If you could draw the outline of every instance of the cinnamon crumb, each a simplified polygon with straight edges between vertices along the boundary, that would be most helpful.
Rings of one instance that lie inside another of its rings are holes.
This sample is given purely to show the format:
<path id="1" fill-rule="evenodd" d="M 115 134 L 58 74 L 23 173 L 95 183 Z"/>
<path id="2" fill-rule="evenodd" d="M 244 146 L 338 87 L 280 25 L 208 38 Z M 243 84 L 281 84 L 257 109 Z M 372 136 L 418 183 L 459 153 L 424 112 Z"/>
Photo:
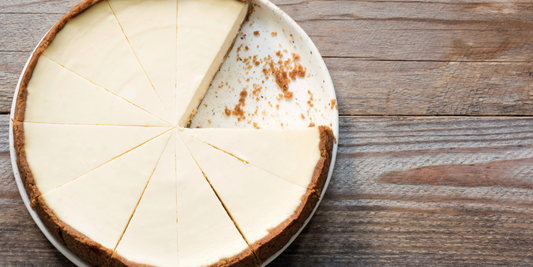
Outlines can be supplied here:
<path id="1" fill-rule="evenodd" d="M 331 102 L 331 108 L 332 110 L 335 106 L 336 101 L 337 100 L 333 99 L 329 102 Z"/>
<path id="2" fill-rule="evenodd" d="M 249 50 L 248 46 L 245 46 L 245 49 L 246 51 Z"/>
<path id="3" fill-rule="evenodd" d="M 299 60 L 300 59 L 300 55 L 295 53 L 292 53 L 293 59 L 295 60 Z"/>
<path id="4" fill-rule="evenodd" d="M 316 125 L 312 122 L 311 122 L 308 127 L 313 127 Z"/>
<path id="5" fill-rule="evenodd" d="M 286 91 L 285 93 L 284 91 L 284 97 L 287 99 L 292 99 L 293 97 L 293 92 Z"/>
<path id="6" fill-rule="evenodd" d="M 280 88 L 284 91 L 287 91 L 288 89 L 288 85 L 290 81 L 290 79 L 289 79 L 286 71 L 280 70 L 276 70 L 275 72 L 275 76 L 276 82 Z"/>
<path id="7" fill-rule="evenodd" d="M 305 119 L 305 118 L 304 114 L 301 114 L 301 118 L 304 119 Z"/>
<path id="8" fill-rule="evenodd" d="M 271 32 L 272 35 L 277 36 L 277 32 L 275 31 Z"/>
<path id="9" fill-rule="evenodd" d="M 259 36 L 260 35 L 259 31 L 254 31 L 254 35 Z"/>

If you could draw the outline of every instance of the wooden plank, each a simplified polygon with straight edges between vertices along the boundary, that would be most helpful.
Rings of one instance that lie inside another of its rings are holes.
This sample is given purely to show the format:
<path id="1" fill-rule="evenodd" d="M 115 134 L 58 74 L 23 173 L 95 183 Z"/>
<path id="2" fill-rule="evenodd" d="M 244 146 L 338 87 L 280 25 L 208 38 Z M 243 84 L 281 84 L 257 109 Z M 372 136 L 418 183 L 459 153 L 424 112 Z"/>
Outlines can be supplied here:
<path id="1" fill-rule="evenodd" d="M 296 241 L 270 266 L 319 266 L 448 265 L 452 266 L 465 265 L 486 266 L 503 265 L 524 266 L 533 264 L 531 253 L 533 249 L 533 165 L 533 117 L 341 117 L 340 140 L 334 174 L 326 195 L 313 219 Z M 21 200 L 13 180 L 7 148 L 7 115 L 2 115 L 0 122 L 0 266 L 35 264 L 39 266 L 73 266 L 51 246 L 32 221 Z"/>
<path id="2" fill-rule="evenodd" d="M 11 105 L 15 89 L 19 78 L 22 71 L 27 60 L 30 55 L 30 52 L 0 52 L 0 113 L 6 113 L 10 112 Z"/>
<path id="3" fill-rule="evenodd" d="M 533 62 L 465 62 L 363 61 L 347 58 L 326 58 L 326 62 L 335 85 L 339 106 L 340 114 L 381 115 L 533 115 Z"/>

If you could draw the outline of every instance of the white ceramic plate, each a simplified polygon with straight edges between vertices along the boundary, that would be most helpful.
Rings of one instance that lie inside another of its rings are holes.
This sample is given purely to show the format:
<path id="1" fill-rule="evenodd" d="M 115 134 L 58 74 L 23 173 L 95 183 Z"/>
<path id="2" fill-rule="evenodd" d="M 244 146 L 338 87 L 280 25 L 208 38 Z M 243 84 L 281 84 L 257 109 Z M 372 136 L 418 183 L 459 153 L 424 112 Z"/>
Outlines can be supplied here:
<path id="1" fill-rule="evenodd" d="M 331 100 L 336 100 L 334 87 L 325 63 L 310 38 L 288 15 L 267 0 L 255 0 L 256 6 L 248 22 L 245 22 L 232 50 L 218 73 L 191 123 L 191 128 L 199 127 L 208 128 L 250 128 L 255 126 L 263 128 L 298 128 L 307 127 L 312 122 L 316 125 L 327 125 L 331 127 L 338 141 L 338 110 L 332 107 Z M 264 63 L 246 70 L 247 64 L 242 61 L 251 55 L 261 59 L 270 56 L 277 61 L 279 57 L 275 53 L 280 50 L 285 55 L 280 59 L 287 60 L 294 52 L 301 57 L 297 62 L 306 68 L 306 76 L 289 82 L 289 91 L 294 93 L 293 98 L 277 100 L 277 96 L 282 93 L 272 77 L 265 79 L 262 71 Z M 9 134 L 11 159 L 14 174 L 19 191 L 30 214 L 38 226 L 47 238 L 57 249 L 77 266 L 88 267 L 89 265 L 56 239 L 52 235 L 32 208 L 18 171 L 14 146 L 12 122 L 14 118 L 14 111 L 21 80 L 19 79 L 12 105 Z M 238 121 L 237 117 L 224 115 L 226 107 L 232 109 L 238 102 L 240 92 L 245 88 L 250 95 L 254 89 L 253 84 L 262 86 L 261 90 L 254 98 L 246 97 L 246 105 L 242 108 L 245 112 L 246 119 Z M 263 265 L 264 267 L 282 253 L 296 238 L 311 219 L 312 215 L 285 247 L 267 260 Z M 324 190 L 318 204 L 326 191 L 333 171 L 338 144 L 334 144 L 332 162 Z M 307 103 L 311 98 L 311 93 L 313 98 L 311 102 L 312 106 Z M 22 74 L 27 67 L 27 62 Z M 241 50 L 237 51 L 242 44 Z M 253 33 L 257 31 L 259 35 Z"/>

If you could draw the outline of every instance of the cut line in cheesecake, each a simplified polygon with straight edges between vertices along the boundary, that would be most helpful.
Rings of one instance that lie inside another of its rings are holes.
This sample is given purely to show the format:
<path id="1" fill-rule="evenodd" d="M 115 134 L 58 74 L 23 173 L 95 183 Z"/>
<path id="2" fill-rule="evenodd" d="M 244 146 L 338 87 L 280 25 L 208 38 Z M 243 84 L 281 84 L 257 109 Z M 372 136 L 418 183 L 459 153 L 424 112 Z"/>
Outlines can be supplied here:
<path id="1" fill-rule="evenodd" d="M 159 90 L 155 87 L 151 77 L 148 74 L 146 69 L 138 55 L 138 52 L 134 48 L 130 39 L 124 28 L 123 24 L 119 18 L 118 18 L 113 6 L 117 5 L 121 2 L 126 2 L 131 5 L 136 2 L 138 4 L 147 3 L 151 3 L 152 7 L 156 3 L 172 3 L 177 1 L 164 1 L 160 0 L 156 1 L 149 1 L 143 0 L 139 1 L 131 0 L 126 1 L 122 0 L 110 0 L 105 0 L 114 16 L 120 28 L 141 68 L 146 76 L 150 84 L 157 96 L 161 104 L 164 108 L 171 121 L 175 121 L 174 112 L 175 107 L 168 107 L 168 104 L 165 104 L 161 96 L 161 92 L 169 86 L 160 85 Z M 160 39 L 165 36 L 157 36 L 160 38 L 140 38 L 140 40 L 152 42 L 152 46 L 155 43 L 159 44 L 162 43 Z M 137 24 L 141 25 L 146 24 L 146 18 L 138 18 L 138 12 L 134 21 L 137 21 Z M 158 58 L 153 60 L 152 64 L 157 64 L 161 65 L 165 62 L 164 57 L 162 58 Z M 158 15 L 164 14 L 165 9 L 160 9 Z M 150 7 L 144 7 L 146 11 Z M 123 10 L 125 14 L 129 10 Z M 154 71 L 152 74 L 155 75 L 157 72 Z M 173 17 L 178 16 L 175 13 Z M 115 4 L 111 4 L 112 1 Z M 164 51 L 168 53 L 170 51 Z M 177 51 L 172 51 L 175 53 Z M 170 66 L 165 66 L 168 68 Z M 114 7 L 117 8 L 117 6 Z M 167 99 L 167 97 L 164 98 Z"/>
<path id="2" fill-rule="evenodd" d="M 139 127 L 158 128 L 168 128 L 171 126 L 162 126 L 142 125 L 132 125 L 112 124 L 93 124 L 73 123 L 60 123 L 46 122 L 26 121 L 24 122 L 27 123 L 41 124 L 58 125 L 62 125 L 81 126 L 107 126 L 126 127 Z"/>
<path id="3" fill-rule="evenodd" d="M 168 129 L 168 130 L 143 142 L 128 150 L 116 156 L 96 167 L 79 176 L 78 176 L 67 182 L 58 186 L 52 190 L 57 189 L 69 183 L 73 182 L 77 179 L 91 172 L 100 168 L 113 161 L 114 160 L 118 159 L 123 156 L 124 156 L 138 148 L 155 139 L 167 133 L 173 129 Z"/>
<path id="4" fill-rule="evenodd" d="M 248 266 L 252 265 L 257 266 L 259 261 L 242 232 L 199 166 L 182 139 L 177 132 L 176 147 L 176 166 L 179 171 L 177 183 L 178 209 L 178 243 L 180 263 L 186 266 Z M 198 209 L 190 204 L 203 202 L 204 209 Z"/>
<path id="5" fill-rule="evenodd" d="M 50 58 L 44 55 L 41 55 L 41 57 L 45 58 L 76 75 L 81 78 L 93 84 L 98 87 L 103 89 L 109 93 L 117 97 L 122 99 L 127 102 L 139 109 L 151 115 L 164 122 L 168 125 L 172 125 L 171 123 L 164 119 L 140 106 L 125 98 L 102 86 L 92 81 L 78 73 L 64 66 Z"/>
<path id="6" fill-rule="evenodd" d="M 106 266 L 109 259 L 132 214 L 137 203 L 160 158 L 170 137 L 171 133 L 167 133 L 137 148 L 124 156 L 116 159 L 72 182 L 45 194 L 39 197 L 40 206 L 38 210 L 42 208 L 45 212 L 44 217 L 49 219 L 46 223 L 55 223 L 59 229 L 55 231 L 61 233 L 61 237 L 65 240 L 70 249 L 82 256 L 88 263 L 98 266 Z M 89 240 L 92 245 L 86 246 Z M 54 212 L 46 212 L 47 208 Z"/>
<path id="7" fill-rule="evenodd" d="M 56 33 L 53 39 L 42 53 L 42 54 L 93 82 L 125 98 L 151 112 L 166 121 L 170 120 L 161 102 L 146 76 L 122 31 L 107 1 L 98 1 L 92 0 L 91 7 L 78 14 L 69 18 L 68 23 L 64 24 L 62 29 Z"/>
<path id="8" fill-rule="evenodd" d="M 110 257 L 110 266 L 116 266 L 125 265 L 146 264 L 156 266 L 168 266 L 177 265 L 178 254 L 177 241 L 176 205 L 160 205 L 168 202 L 172 203 L 176 196 L 176 190 L 175 179 L 167 171 L 174 171 L 175 159 L 174 161 L 175 149 L 175 131 L 173 131 L 170 136 L 146 185 L 125 228 Z"/>
<path id="9" fill-rule="evenodd" d="M 249 165 L 253 165 L 253 166 L 258 168 L 273 175 L 276 175 L 272 173 L 255 165 L 250 163 L 250 162 L 243 159 L 227 151 L 215 146 L 196 137 L 192 135 L 191 136 L 191 137 L 199 141 L 204 143 L 217 150 L 229 155 L 242 162 Z M 304 189 L 308 187 L 301 186 L 289 180 L 282 178 L 278 176 L 280 178 L 285 180 L 293 185 L 301 187 Z"/>
<path id="10" fill-rule="evenodd" d="M 25 173 L 21 172 L 26 190 L 32 199 L 67 183 L 125 154 L 172 129 L 157 127 L 133 127 L 107 126 L 93 126 L 34 124 L 27 122 L 23 123 L 14 121 L 14 129 L 25 128 L 24 135 L 17 134 L 15 138 L 26 140 L 16 142 L 24 144 L 24 148 L 18 148 L 18 164 Z"/>

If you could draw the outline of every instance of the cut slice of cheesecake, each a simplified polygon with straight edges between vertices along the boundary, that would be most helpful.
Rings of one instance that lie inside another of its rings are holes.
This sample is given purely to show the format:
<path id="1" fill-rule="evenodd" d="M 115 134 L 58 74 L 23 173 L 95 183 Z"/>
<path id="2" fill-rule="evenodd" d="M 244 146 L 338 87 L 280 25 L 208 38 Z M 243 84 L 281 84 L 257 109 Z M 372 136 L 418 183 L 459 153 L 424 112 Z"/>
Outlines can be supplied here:
<path id="1" fill-rule="evenodd" d="M 122 97 L 164 120 L 169 121 L 169 117 L 155 91 L 139 63 L 107 2 L 103 1 L 94 5 L 69 21 L 58 33 L 42 55 L 69 69 L 92 82 Z"/>
<path id="2" fill-rule="evenodd" d="M 109 3 L 134 52 L 151 82 L 169 115 L 172 122 L 176 121 L 175 97 L 176 85 L 176 51 L 177 41 L 176 37 L 177 33 L 177 0 L 108 0 Z"/>
<path id="3" fill-rule="evenodd" d="M 171 128 L 163 127 L 141 127 L 119 126 L 68 125 L 56 124 L 24 123 L 25 147 L 26 159 L 35 183 L 40 193 L 44 194 L 90 171 L 124 153 L 161 134 Z"/>
<path id="4" fill-rule="evenodd" d="M 242 161 L 228 154 L 192 137 L 185 133 L 179 133 L 197 163 L 232 218 L 260 260 L 264 261 L 280 249 L 286 244 L 293 234 L 288 227 L 291 223 L 293 217 L 298 211 L 304 199 L 307 189 L 296 185 Z"/>
<path id="5" fill-rule="evenodd" d="M 311 127 L 313 128 L 293 129 L 263 129 L 259 130 L 253 129 L 185 129 L 187 133 L 211 145 L 229 153 L 249 163 L 299 186 L 307 188 L 315 189 L 316 183 L 312 183 L 313 174 L 316 166 L 321 157 L 320 143 L 321 139 L 320 127 Z"/>
<path id="6" fill-rule="evenodd" d="M 211 82 L 232 45 L 244 20 L 248 13 L 250 3 L 233 0 L 178 0 L 177 63 L 177 114 L 179 126 L 185 126 L 195 113 Z"/>
<path id="7" fill-rule="evenodd" d="M 24 121 L 29 122 L 40 122 L 66 124 L 122 125 L 145 126 L 169 126 L 169 124 L 139 108 L 127 101 L 77 75 L 45 57 L 41 57 L 33 71 L 33 75 L 27 87 L 28 93 Z"/>
<path id="8" fill-rule="evenodd" d="M 172 133 L 167 133 L 160 136 L 108 163 L 66 184 L 39 197 L 40 201 L 53 211 L 53 214 L 48 214 L 61 229 L 62 237 L 67 240 L 72 239 L 67 245 L 71 250 L 84 257 L 91 264 L 100 265 L 90 261 L 95 258 L 93 254 L 99 254 L 98 261 L 108 259 L 118 243 L 150 178 Z M 85 243 L 89 241 L 94 243 L 89 246 Z"/>
<path id="9" fill-rule="evenodd" d="M 171 136 L 153 174 L 127 227 L 120 241 L 112 258 L 112 266 L 143 264 L 153 266 L 178 266 L 178 227 L 176 219 L 176 153 L 175 138 L 176 132 Z"/>
<path id="10" fill-rule="evenodd" d="M 225 210 L 222 204 L 180 138 L 176 142 L 177 187 L 178 195 L 178 211 L 177 209 L 179 260 L 180 266 L 233 266 L 238 263 L 242 266 L 251 266 L 256 265 L 254 255 Z"/>

